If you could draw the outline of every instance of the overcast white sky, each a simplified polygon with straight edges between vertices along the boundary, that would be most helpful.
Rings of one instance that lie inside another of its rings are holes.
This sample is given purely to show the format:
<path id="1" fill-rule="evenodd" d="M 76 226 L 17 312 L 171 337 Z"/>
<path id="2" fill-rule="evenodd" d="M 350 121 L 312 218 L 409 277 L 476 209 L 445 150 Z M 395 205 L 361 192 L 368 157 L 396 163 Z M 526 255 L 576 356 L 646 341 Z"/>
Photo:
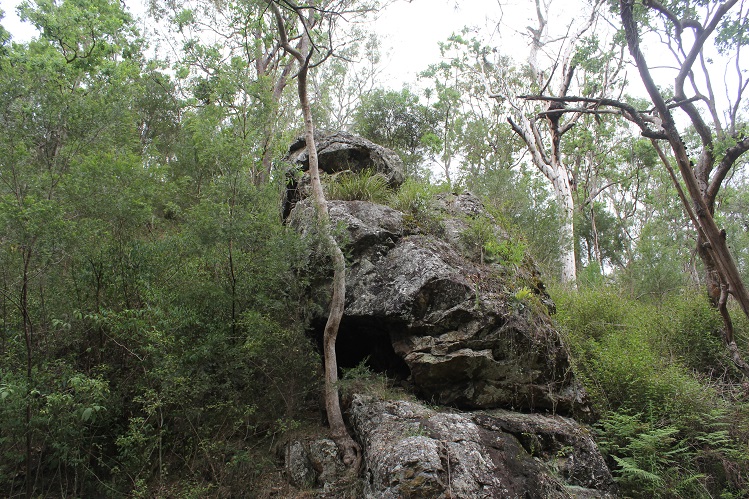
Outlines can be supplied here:
<path id="1" fill-rule="evenodd" d="M 461 0 L 457 7 L 455 0 L 414 0 L 409 3 L 401 1 L 395 3 L 385 10 L 376 23 L 375 30 L 381 35 L 384 51 L 390 51 L 385 70 L 386 75 L 391 76 L 393 81 L 415 81 L 417 73 L 425 69 L 431 63 L 436 62 L 439 58 L 438 42 L 444 41 L 453 33 L 459 32 L 464 26 L 483 27 L 489 22 L 494 26 L 499 19 L 500 12 L 496 2 L 492 0 Z"/>
<path id="2" fill-rule="evenodd" d="M 464 26 L 483 27 L 489 22 L 494 27 L 503 15 L 506 26 L 502 30 L 504 42 L 512 41 L 512 50 L 525 49 L 527 42 L 512 26 L 523 32 L 534 14 L 531 0 L 500 0 L 504 6 L 500 9 L 498 0 L 411 0 L 398 0 L 388 7 L 376 21 L 375 28 L 382 38 L 383 52 L 387 53 L 385 75 L 392 79 L 394 87 L 405 81 L 415 81 L 417 74 L 439 58 L 438 42 L 446 40 L 452 33 L 460 31 Z M 14 40 L 19 42 L 28 41 L 34 34 L 30 27 L 21 23 L 14 12 L 21 0 L 0 0 L 0 7 L 6 12 L 2 24 L 11 32 Z M 135 15 L 144 11 L 145 0 L 125 0 L 126 4 Z M 563 0 L 568 6 L 571 0 Z"/>
<path id="3" fill-rule="evenodd" d="M 533 0 L 410 0 L 397 0 L 382 12 L 374 27 L 382 39 L 383 61 L 385 65 L 380 85 L 400 88 L 405 83 L 414 83 L 418 73 L 439 60 L 438 42 L 446 40 L 452 33 L 458 32 L 465 26 L 484 28 L 488 26 L 501 29 L 485 30 L 483 34 L 485 43 L 497 47 L 501 53 L 509 55 L 520 61 L 526 60 L 528 48 L 527 26 L 536 25 Z M 582 12 L 583 0 L 556 0 L 552 5 L 549 27 L 561 35 L 572 18 Z M 21 42 L 29 40 L 34 34 L 29 26 L 21 23 L 15 14 L 15 9 L 22 0 L 0 0 L 0 8 L 5 11 L 5 17 L 1 22 L 13 35 L 14 40 Z M 145 10 L 146 0 L 123 0 L 136 17 Z M 630 81 L 636 84 L 629 91 L 641 95 L 640 81 L 634 71 L 630 69 Z M 650 64 L 657 66 L 658 53 L 647 54 Z M 141 31 L 146 32 L 151 30 L 141 21 Z M 723 76 L 722 66 L 716 64 L 716 72 Z"/>

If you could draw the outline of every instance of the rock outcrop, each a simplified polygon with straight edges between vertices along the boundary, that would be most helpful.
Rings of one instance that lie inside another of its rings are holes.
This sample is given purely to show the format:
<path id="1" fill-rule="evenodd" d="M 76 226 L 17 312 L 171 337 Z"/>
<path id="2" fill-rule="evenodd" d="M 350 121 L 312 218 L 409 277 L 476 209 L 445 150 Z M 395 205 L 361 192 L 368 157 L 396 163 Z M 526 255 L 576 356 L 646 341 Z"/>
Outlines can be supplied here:
<path id="1" fill-rule="evenodd" d="M 574 421 L 560 416 L 518 413 L 502 410 L 467 412 L 429 407 L 413 400 L 389 400 L 367 395 L 353 395 L 348 412 L 352 429 L 362 445 L 364 461 L 361 480 L 355 486 L 337 454 L 335 444 L 326 438 L 293 441 L 286 446 L 285 455 L 287 473 L 291 483 L 300 488 L 318 488 L 321 497 L 361 497 L 375 499 L 428 498 L 525 498 L 529 499 L 582 498 L 614 498 L 614 487 L 612 477 L 588 430 Z"/>
<path id="2" fill-rule="evenodd" d="M 588 430 L 566 416 L 584 420 L 591 416 L 585 393 L 574 378 L 568 353 L 549 315 L 554 307 L 531 260 L 524 256 L 523 247 L 509 238 L 474 195 L 453 193 L 436 196 L 429 209 L 404 212 L 367 201 L 329 201 L 329 212 L 338 240 L 347 256 L 345 313 L 338 333 L 337 352 L 339 367 L 353 367 L 365 360 L 370 368 L 388 375 L 425 403 L 409 400 L 389 400 L 356 394 L 346 400 L 348 422 L 363 448 L 364 477 L 357 497 L 385 498 L 426 497 L 444 498 L 517 497 L 612 497 L 614 482 Z M 325 172 L 375 170 L 386 175 L 395 187 L 403 180 L 393 154 L 341 133 L 320 141 L 321 164 Z M 290 443 L 286 453 L 288 473 L 293 482 L 328 487 L 327 496 L 335 496 L 336 471 L 341 467 L 331 458 L 329 440 Z M 287 222 L 303 233 L 314 232 L 314 211 L 299 182 L 292 183 L 286 198 Z M 320 340 L 330 296 L 330 276 L 324 272 L 313 278 L 310 292 L 320 312 L 312 327 Z M 298 142 L 288 156 L 302 170 L 307 156 Z"/>
<path id="3" fill-rule="evenodd" d="M 374 368 L 408 378 L 417 394 L 425 400 L 465 409 L 504 408 L 528 411 L 541 410 L 581 416 L 587 409 L 584 394 L 572 375 L 567 351 L 551 322 L 544 302 L 547 298 L 535 273 L 512 263 L 508 269 L 499 264 L 482 264 L 467 257 L 467 250 L 460 245 L 461 226 L 469 226 L 473 209 L 482 205 L 473 195 L 445 195 L 441 201 L 446 226 L 441 239 L 404 223 L 404 214 L 389 207 L 362 201 L 329 201 L 332 223 L 346 228 L 345 249 L 349 255 L 345 314 L 338 337 L 339 365 L 351 365 L 367 357 Z M 312 215 L 311 205 L 301 202 L 292 217 L 292 224 L 304 226 Z M 322 289 L 312 293 L 323 301 L 330 293 Z M 321 301 L 319 310 L 327 310 L 327 303 Z M 467 214 L 464 206 L 472 207 Z"/>

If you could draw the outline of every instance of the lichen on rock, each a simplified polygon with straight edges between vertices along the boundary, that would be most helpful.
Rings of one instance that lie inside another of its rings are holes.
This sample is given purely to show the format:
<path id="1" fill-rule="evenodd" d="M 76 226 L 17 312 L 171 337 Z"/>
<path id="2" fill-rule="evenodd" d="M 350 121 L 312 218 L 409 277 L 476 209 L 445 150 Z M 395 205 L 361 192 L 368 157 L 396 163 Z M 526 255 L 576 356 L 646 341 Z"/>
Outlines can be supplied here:
<path id="1" fill-rule="evenodd" d="M 462 408 L 509 408 L 528 411 L 540 410 L 581 415 L 587 411 L 585 396 L 572 374 L 567 351 L 542 302 L 548 299 L 533 270 L 523 269 L 529 276 L 520 281 L 523 288 L 532 290 L 535 301 L 525 304 L 515 297 L 519 284 L 515 276 L 505 279 L 498 265 L 472 261 L 463 255 L 456 235 L 442 239 L 408 230 L 403 223 L 403 213 L 385 206 L 361 201 L 330 201 L 330 215 L 333 223 L 345 227 L 344 240 L 348 256 L 346 308 L 339 336 L 339 363 L 353 366 L 364 358 L 346 359 L 347 353 L 357 349 L 346 346 L 364 343 L 383 346 L 380 350 L 396 355 L 397 359 L 376 358 L 377 352 L 370 353 L 375 364 L 406 364 L 414 391 L 426 400 Z M 290 218 L 292 224 L 302 228 L 308 222 L 311 211 L 308 203 L 301 201 Z M 465 194 L 453 198 L 475 210 L 482 204 L 473 196 Z M 326 310 L 325 291 L 312 291 L 320 300 L 320 310 Z M 445 219 L 459 220 L 462 215 L 446 211 Z"/>
<path id="2" fill-rule="evenodd" d="M 435 410 L 417 402 L 401 400 L 381 400 L 367 396 L 355 396 L 349 409 L 352 426 L 362 443 L 365 459 L 364 496 L 372 498 L 428 497 L 433 498 L 477 498 L 520 497 L 528 498 L 611 497 L 614 482 L 590 435 L 579 425 L 572 420 L 558 416 L 512 413 L 507 411 L 462 413 L 450 410 Z"/>

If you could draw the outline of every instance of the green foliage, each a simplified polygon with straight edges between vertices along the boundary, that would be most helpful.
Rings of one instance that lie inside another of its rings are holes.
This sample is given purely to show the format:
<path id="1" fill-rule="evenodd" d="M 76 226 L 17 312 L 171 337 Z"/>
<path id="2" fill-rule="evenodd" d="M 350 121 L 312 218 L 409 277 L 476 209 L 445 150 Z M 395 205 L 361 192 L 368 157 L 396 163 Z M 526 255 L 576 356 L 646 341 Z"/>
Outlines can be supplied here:
<path id="1" fill-rule="evenodd" d="M 145 47 L 132 16 L 113 0 L 26 1 L 19 11 L 40 33 L 28 43 L 11 43 L 10 33 L 0 28 L 0 310 L 0 488 L 9 497 L 23 496 L 27 476 L 34 496 L 97 497 L 192 497 L 248 495 L 273 461 L 267 450 L 287 432 L 299 431 L 320 387 L 320 359 L 304 333 L 311 300 L 306 295 L 310 244 L 278 221 L 278 186 L 272 184 L 272 160 L 281 156 L 295 131 L 284 78 L 286 63 L 269 28 L 262 1 L 201 6 L 154 5 L 154 12 L 169 16 L 185 55 L 167 72 L 165 62 L 145 60 Z M 680 207 L 648 141 L 623 141 L 618 127 L 605 121 L 583 118 L 566 138 L 563 153 L 574 167 L 579 211 L 577 236 L 580 264 L 586 267 L 579 294 L 559 295 L 559 317 L 580 376 L 603 418 L 597 430 L 625 495 L 644 497 L 747 497 L 749 409 L 742 401 L 738 375 L 720 342 L 720 319 L 697 292 L 675 295 L 692 276 L 690 231 Z M 527 87 L 527 73 L 463 32 L 441 46 L 444 59 L 423 73 L 425 101 L 409 90 L 372 92 L 362 97 L 353 126 L 362 135 L 396 150 L 405 160 L 409 181 L 393 194 L 380 174 L 339 175 L 328 187 L 330 197 L 388 202 L 404 213 L 406 228 L 422 234 L 442 234 L 445 228 L 433 197 L 449 188 L 415 181 L 430 175 L 423 165 L 433 159 L 459 183 L 488 200 L 500 225 L 524 237 L 500 238 L 488 218 L 471 219 L 463 237 L 468 251 L 514 275 L 527 253 L 552 270 L 559 257 L 559 219 L 555 201 L 541 176 L 518 159 L 518 141 L 506 125 L 507 103 L 484 97 L 487 85 L 506 90 Z M 736 174 L 724 183 L 717 216 L 744 276 L 749 272 L 749 200 L 744 176 Z M 316 117 L 350 124 L 334 89 L 357 89 L 344 62 L 351 50 L 320 77 Z M 608 60 L 593 36 L 579 45 L 575 60 L 586 73 L 580 80 L 582 93 L 595 93 L 599 79 L 592 77 Z M 361 365 L 343 374 L 342 389 L 388 394 L 388 379 Z M 733 16 L 721 25 L 717 43 L 722 51 L 745 43 L 745 18 Z M 543 306 L 521 273 L 506 294 L 515 309 Z M 213 31 L 232 34 L 220 45 L 195 35 L 215 6 Z M 740 347 L 749 337 L 747 318 L 735 316 Z M 736 140 L 715 140 L 715 153 L 719 158 Z M 608 182 L 606 203 L 586 198 Z M 361 43 L 376 62 L 376 40 Z M 603 287 L 613 279 L 621 290 Z M 694 1 L 678 12 L 690 14 Z"/>
<path id="2" fill-rule="evenodd" d="M 522 169 L 518 171 L 497 168 L 486 172 L 480 182 L 477 178 L 468 185 L 471 190 L 485 199 L 487 206 L 501 225 L 513 235 L 513 239 L 522 240 L 526 247 L 526 251 L 540 265 L 547 275 L 553 275 L 559 267 L 560 248 L 559 239 L 559 220 L 557 206 L 552 196 L 545 188 L 541 179 L 533 171 Z"/>
<path id="3" fill-rule="evenodd" d="M 382 398 L 392 397 L 391 383 L 388 379 L 386 374 L 374 372 L 368 365 L 369 358 L 367 357 L 354 367 L 343 370 L 343 375 L 339 382 L 340 388 L 344 397 L 356 394 L 367 394 Z"/>
<path id="4" fill-rule="evenodd" d="M 602 452 L 613 457 L 618 467 L 615 471 L 617 482 L 628 490 L 635 489 L 639 494 L 650 496 L 666 487 L 666 477 L 673 470 L 680 455 L 685 453 L 686 449 L 680 446 L 673 447 L 679 430 L 673 427 L 654 428 L 640 420 L 640 415 L 630 416 L 618 413 L 613 413 L 599 423 L 600 432 L 602 439 L 598 441 Z"/>
<path id="5" fill-rule="evenodd" d="M 399 91 L 377 89 L 362 97 L 355 112 L 353 128 L 356 133 L 378 144 L 396 151 L 404 161 L 407 177 L 417 179 L 428 174 L 422 170 L 425 157 L 430 148 L 428 137 L 432 137 L 431 126 L 432 118 L 427 107 L 419 103 L 419 98 L 406 87 Z"/>
<path id="6" fill-rule="evenodd" d="M 521 241 L 516 241 L 509 239 L 503 241 L 491 240 L 484 245 L 484 250 L 489 260 L 496 259 L 501 265 L 512 266 L 519 266 L 525 258 L 526 245 Z"/>
<path id="7" fill-rule="evenodd" d="M 243 491 L 262 471 L 263 459 L 247 459 L 248 448 L 294 425 L 317 389 L 319 359 L 304 334 L 304 284 L 299 278 L 306 244 L 291 230 L 281 225 L 277 211 L 278 188 L 274 185 L 256 186 L 252 174 L 261 146 L 257 133 L 240 133 L 240 118 L 228 121 L 216 106 L 186 110 L 169 78 L 159 73 L 159 63 L 144 64 L 131 18 L 118 3 L 68 1 L 24 6 L 24 14 L 41 28 L 41 37 L 25 45 L 13 44 L 2 56 L 0 78 L 1 123 L 9 131 L 0 137 L 0 223 L 4 236 L 0 241 L 0 370 L 0 489 L 12 497 L 25 489 L 24 478 L 29 477 L 35 496 L 53 490 L 63 496 L 170 496 L 170 477 L 180 477 L 179 494 L 216 489 Z M 211 98 L 229 95 L 225 79 L 211 89 Z M 243 131 L 263 129 L 262 116 L 258 120 Z"/>
<path id="8" fill-rule="evenodd" d="M 623 287 L 629 287 L 633 296 L 638 297 L 649 297 L 656 300 L 662 299 L 679 289 L 688 284 L 690 275 L 687 270 L 690 264 L 691 252 L 689 244 L 679 245 L 674 244 L 674 234 L 681 238 L 685 233 L 683 226 L 678 229 L 670 226 L 662 220 L 653 220 L 642 228 L 634 257 L 625 270 L 619 277 Z"/>
<path id="9" fill-rule="evenodd" d="M 398 190 L 391 195 L 388 204 L 394 208 L 405 213 L 404 222 L 407 228 L 429 234 L 440 235 L 444 232 L 441 216 L 434 207 L 434 198 L 438 193 L 447 191 L 448 185 L 436 185 L 412 179 L 408 179 Z"/>
<path id="10" fill-rule="evenodd" d="M 690 292 L 672 296 L 659 303 L 636 301 L 623 296 L 614 289 L 602 286 L 581 287 L 579 292 L 556 291 L 557 314 L 573 356 L 576 374 L 583 382 L 597 410 L 603 417 L 598 425 L 599 445 L 607 456 L 623 493 L 631 497 L 712 497 L 723 494 L 727 497 L 740 497 L 746 493 L 749 475 L 749 460 L 742 450 L 747 444 L 746 415 L 732 406 L 732 402 L 713 380 L 718 376 L 738 377 L 719 336 L 720 319 L 703 296 Z"/>
<path id="11" fill-rule="evenodd" d="M 579 260 L 584 260 L 589 265 L 597 264 L 600 271 L 600 260 L 612 268 L 621 268 L 624 264 L 626 252 L 625 242 L 626 238 L 623 225 L 617 218 L 606 209 L 603 203 L 594 202 L 583 210 L 577 212 L 574 226 L 577 245 L 576 251 Z"/>
<path id="12" fill-rule="evenodd" d="M 521 241 L 505 238 L 498 235 L 496 222 L 485 216 L 481 216 L 468 219 L 468 227 L 461 235 L 461 239 L 472 255 L 483 263 L 497 263 L 504 266 L 519 266 L 525 257 L 526 244 Z"/>
<path id="13" fill-rule="evenodd" d="M 432 209 L 432 201 L 435 195 L 441 191 L 441 188 L 426 182 L 422 182 L 412 179 L 408 179 L 391 197 L 389 203 L 393 208 L 403 212 L 415 215 L 425 213 Z"/>
<path id="14" fill-rule="evenodd" d="M 560 294 L 557 300 L 560 322 L 568 333 L 568 341 L 579 363 L 578 370 L 595 402 L 608 410 L 623 411 L 636 411 L 653 404 L 664 417 L 673 412 L 684 413 L 699 409 L 694 400 L 708 401 L 711 397 L 710 391 L 691 376 L 689 370 L 700 366 L 707 369 L 707 363 L 697 360 L 704 358 L 720 364 L 711 364 L 712 368 L 723 369 L 729 366 L 715 331 L 715 316 L 706 301 L 689 294 L 659 306 L 626 299 L 608 287 L 601 286 L 581 289 L 578 294 Z M 708 331 L 702 329 L 706 324 L 700 320 L 700 315 L 708 321 Z"/>
<path id="15" fill-rule="evenodd" d="M 731 414 L 724 408 L 718 408 L 703 414 L 696 420 L 687 422 L 679 421 L 670 424 L 644 417 L 641 413 L 633 415 L 616 412 L 610 413 L 597 424 L 599 447 L 615 464 L 614 474 L 622 492 L 632 497 L 740 497 L 747 493 L 747 468 L 749 461 L 739 436 L 729 431 Z M 727 461 L 733 462 L 732 466 L 724 466 Z"/>
<path id="16" fill-rule="evenodd" d="M 463 245 L 468 249 L 469 255 L 482 263 L 487 260 L 487 257 L 492 257 L 496 255 L 495 251 L 498 244 L 495 224 L 487 217 L 482 216 L 467 219 L 468 227 L 460 234 Z"/>
<path id="17" fill-rule="evenodd" d="M 355 173 L 343 172 L 336 175 L 330 181 L 325 184 L 326 198 L 333 200 L 353 200 L 368 201 L 378 203 L 385 203 L 389 199 L 391 192 L 385 175 L 369 170 Z"/>
<path id="18" fill-rule="evenodd" d="M 723 196 L 719 198 L 721 215 L 716 218 L 718 222 L 726 231 L 729 248 L 745 283 L 749 281 L 749 186 L 745 177 L 738 175 L 728 180 L 721 192 Z"/>

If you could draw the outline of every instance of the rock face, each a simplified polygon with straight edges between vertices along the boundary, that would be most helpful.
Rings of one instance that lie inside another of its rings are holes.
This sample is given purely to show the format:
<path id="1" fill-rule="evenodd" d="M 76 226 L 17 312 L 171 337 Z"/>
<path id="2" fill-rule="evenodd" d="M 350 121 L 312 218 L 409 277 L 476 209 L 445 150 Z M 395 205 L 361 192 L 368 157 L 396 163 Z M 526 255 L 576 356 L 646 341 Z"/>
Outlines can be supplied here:
<path id="1" fill-rule="evenodd" d="M 389 185 L 396 187 L 402 184 L 404 180 L 404 172 L 402 160 L 394 151 L 375 144 L 369 140 L 341 131 L 315 137 L 316 141 L 319 165 L 321 171 L 331 174 L 347 170 L 357 173 L 368 169 L 386 175 Z M 305 170 L 309 167 L 305 140 L 302 136 L 291 146 L 287 156 L 287 160 L 300 166 Z"/>
<path id="2" fill-rule="evenodd" d="M 584 392 L 574 378 L 568 353 L 550 318 L 553 307 L 533 263 L 487 213 L 479 199 L 469 193 L 439 195 L 427 210 L 421 208 L 404 213 L 386 206 L 362 201 L 329 201 L 329 213 L 338 241 L 347 256 L 345 313 L 337 339 L 338 366 L 353 367 L 365 360 L 372 369 L 386 373 L 431 406 L 408 400 L 386 400 L 356 394 L 346 400 L 348 419 L 355 437 L 363 446 L 364 474 L 362 489 L 350 497 L 389 498 L 513 498 L 612 497 L 612 478 L 589 433 L 576 422 L 563 416 L 587 419 L 591 415 Z M 319 145 L 322 169 L 329 172 L 372 168 L 387 175 L 394 186 L 403 180 L 393 153 L 372 147 L 343 133 L 322 139 Z M 340 462 L 334 459 L 330 440 L 292 442 L 286 450 L 287 474 L 296 485 L 328 487 L 325 497 L 345 497 L 329 485 L 339 483 Z M 290 184 L 285 219 L 302 233 L 314 233 L 314 210 L 303 194 L 302 181 Z M 330 294 L 330 274 L 322 271 L 313 281 L 310 292 L 320 313 L 313 325 L 321 340 Z M 297 168 L 303 167 L 307 156 L 298 142 L 288 155 Z"/>
<path id="3" fill-rule="evenodd" d="M 530 415 L 499 411 L 463 413 L 430 409 L 421 404 L 407 401 L 385 401 L 358 395 L 353 397 L 349 413 L 353 428 L 362 442 L 365 461 L 364 496 L 370 498 L 528 498 L 609 497 L 613 488 L 611 475 L 588 432 L 572 420 L 557 416 Z"/>
<path id="4" fill-rule="evenodd" d="M 416 393 L 425 400 L 466 409 L 503 408 L 531 411 L 545 410 L 565 414 L 583 415 L 587 409 L 584 395 L 572 375 L 567 352 L 547 313 L 546 298 L 536 275 L 515 265 L 485 264 L 469 259 L 470 248 L 461 245 L 460 240 L 482 204 L 471 194 L 445 195 L 440 201 L 443 221 L 441 239 L 406 223 L 404 214 L 388 207 L 361 201 L 331 201 L 328 206 L 333 224 L 345 227 L 345 250 L 349 256 L 345 313 L 338 338 L 338 364 L 351 366 L 368 356 L 372 367 L 409 379 Z M 309 203 L 301 202 L 292 216 L 292 224 L 305 226 L 313 213 Z M 323 301 L 330 294 L 324 288 L 313 293 Z M 320 310 L 327 310 L 327 303 L 321 302 Z"/>
<path id="5" fill-rule="evenodd" d="M 285 451 L 285 466 L 289 482 L 293 485 L 301 488 L 318 487 L 324 490 L 332 488 L 345 472 L 345 466 L 338 456 L 338 450 L 336 445 L 332 440 L 325 438 L 318 439 L 294 440 L 287 445 Z"/>

